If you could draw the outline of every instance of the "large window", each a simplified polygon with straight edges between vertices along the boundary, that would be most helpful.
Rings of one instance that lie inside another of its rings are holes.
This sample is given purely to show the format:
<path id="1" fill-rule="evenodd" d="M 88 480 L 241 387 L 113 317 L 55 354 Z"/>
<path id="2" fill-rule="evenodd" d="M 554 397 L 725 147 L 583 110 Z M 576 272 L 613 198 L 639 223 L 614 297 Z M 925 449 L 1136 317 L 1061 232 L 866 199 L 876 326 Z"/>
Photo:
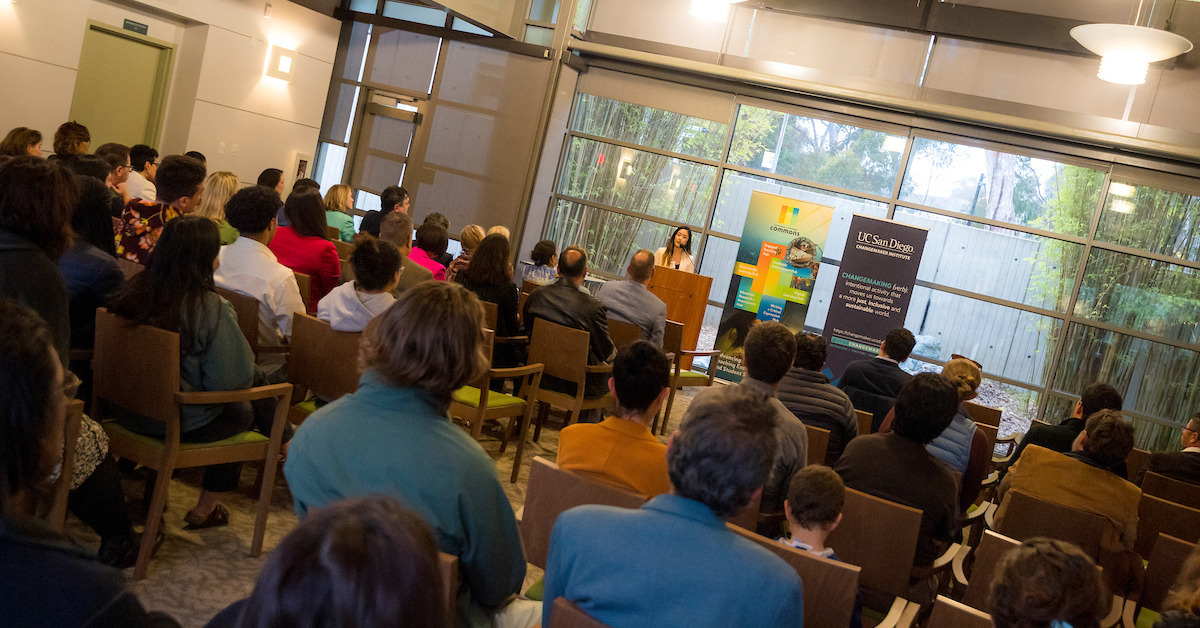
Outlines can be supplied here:
<path id="1" fill-rule="evenodd" d="M 1082 388 L 1094 381 L 1108 382 L 1124 393 L 1126 414 L 1134 420 L 1140 447 L 1167 448 L 1177 439 L 1180 426 L 1200 407 L 1200 187 L 1195 180 L 1121 166 L 1063 153 L 969 140 L 756 101 L 735 103 L 724 123 L 711 108 L 700 118 L 681 100 L 677 111 L 588 94 L 577 94 L 545 236 L 560 243 L 586 247 L 598 275 L 619 278 L 633 250 L 659 248 L 677 224 L 692 228 L 698 271 L 714 280 L 699 348 L 712 348 L 751 194 L 757 190 L 834 207 L 834 214 L 805 327 L 815 331 L 825 327 L 833 281 L 853 214 L 877 216 L 927 228 L 929 234 L 905 324 L 917 337 L 917 348 L 903 367 L 911 372 L 938 371 L 951 354 L 964 354 L 982 363 L 986 377 L 978 401 L 1004 410 L 1003 433 L 1024 429 L 1034 417 L 1056 423 L 1069 414 Z"/>

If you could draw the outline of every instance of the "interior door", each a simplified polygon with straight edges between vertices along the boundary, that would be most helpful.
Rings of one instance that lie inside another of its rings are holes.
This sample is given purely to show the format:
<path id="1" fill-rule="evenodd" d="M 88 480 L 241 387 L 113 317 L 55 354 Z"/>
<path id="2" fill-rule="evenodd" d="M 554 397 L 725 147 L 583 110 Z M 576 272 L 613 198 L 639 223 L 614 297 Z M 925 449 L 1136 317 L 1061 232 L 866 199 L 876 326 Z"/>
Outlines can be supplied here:
<path id="1" fill-rule="evenodd" d="M 157 145 L 173 55 L 171 45 L 89 22 L 84 39 L 69 118 L 88 127 L 93 149 L 104 143 L 115 142 L 130 146 L 137 144 Z"/>
<path id="2" fill-rule="evenodd" d="M 409 151 L 420 117 L 419 113 L 368 101 L 362 119 L 359 137 L 353 159 L 349 184 L 358 191 L 354 207 L 360 212 L 380 208 L 379 196 L 387 186 L 398 185 L 402 181 Z"/>

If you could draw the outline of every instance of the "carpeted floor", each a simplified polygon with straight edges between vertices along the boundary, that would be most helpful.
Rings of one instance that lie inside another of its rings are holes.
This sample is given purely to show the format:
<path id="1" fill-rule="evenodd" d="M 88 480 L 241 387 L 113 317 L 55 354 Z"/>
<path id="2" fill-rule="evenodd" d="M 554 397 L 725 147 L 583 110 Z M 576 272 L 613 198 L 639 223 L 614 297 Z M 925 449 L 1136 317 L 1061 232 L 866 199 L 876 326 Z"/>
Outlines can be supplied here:
<path id="1" fill-rule="evenodd" d="M 230 525 L 208 530 L 184 531 L 182 517 L 197 499 L 202 471 L 198 470 L 181 471 L 172 483 L 165 523 L 166 540 L 151 565 L 146 579 L 131 584 L 145 608 L 169 612 L 186 628 L 201 627 L 217 612 L 229 604 L 248 595 L 269 552 L 298 523 L 285 482 L 279 481 L 274 492 L 262 556 L 254 559 L 248 555 L 253 529 L 257 494 L 252 489 L 259 468 L 248 464 L 244 469 L 240 490 L 222 497 L 222 501 L 231 511 Z M 499 453 L 499 439 L 485 434 L 480 444 L 497 462 L 497 478 L 505 489 L 515 512 L 523 505 L 528 479 L 529 461 L 535 455 L 554 460 L 557 454 L 559 414 L 554 413 L 548 423 L 551 429 L 543 429 L 539 443 L 528 442 L 518 483 L 510 484 L 509 477 L 515 457 L 515 445 L 511 443 L 504 454 Z M 94 549 L 98 544 L 98 536 L 72 516 L 67 523 L 67 533 L 87 547 Z M 667 434 L 675 428 L 691 400 L 691 394 L 703 389 L 686 389 L 675 397 Z M 139 473 L 125 475 L 126 492 L 131 505 L 140 502 L 143 485 Z M 530 565 L 526 586 L 541 576 L 541 570 Z"/>

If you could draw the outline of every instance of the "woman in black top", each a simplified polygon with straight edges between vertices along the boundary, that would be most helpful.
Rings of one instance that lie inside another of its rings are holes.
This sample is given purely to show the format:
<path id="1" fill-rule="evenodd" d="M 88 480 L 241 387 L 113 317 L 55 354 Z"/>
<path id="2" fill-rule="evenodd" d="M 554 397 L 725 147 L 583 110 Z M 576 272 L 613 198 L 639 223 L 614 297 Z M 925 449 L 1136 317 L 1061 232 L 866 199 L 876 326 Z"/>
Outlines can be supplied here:
<path id="1" fill-rule="evenodd" d="M 496 304 L 498 314 L 494 332 L 497 337 L 523 335 L 517 318 L 518 302 L 518 291 L 513 279 L 513 267 L 510 261 L 509 239 L 499 234 L 494 234 L 485 237 L 472 254 L 470 264 L 459 276 L 459 282 L 474 293 L 479 299 Z M 515 345 L 499 344 L 494 349 L 493 366 L 499 368 L 511 367 L 520 364 L 521 357 Z"/>

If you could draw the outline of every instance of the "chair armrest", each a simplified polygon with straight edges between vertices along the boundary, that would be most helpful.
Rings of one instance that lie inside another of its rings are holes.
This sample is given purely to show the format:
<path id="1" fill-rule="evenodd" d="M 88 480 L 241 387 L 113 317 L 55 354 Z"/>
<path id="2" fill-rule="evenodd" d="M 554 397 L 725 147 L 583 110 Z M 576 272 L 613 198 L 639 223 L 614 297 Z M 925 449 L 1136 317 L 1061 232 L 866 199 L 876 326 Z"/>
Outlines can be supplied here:
<path id="1" fill-rule="evenodd" d="M 979 504 L 972 513 L 963 515 L 960 519 L 960 527 L 963 526 L 969 525 L 979 520 L 983 517 L 992 504 L 988 501 L 984 501 Z"/>
<path id="2" fill-rule="evenodd" d="M 494 337 L 493 342 L 495 344 L 511 344 L 516 345 L 529 344 L 529 338 L 526 334 L 521 336 L 500 336 Z"/>
<path id="3" fill-rule="evenodd" d="M 952 565 L 952 576 L 957 585 L 964 588 L 968 586 L 968 579 L 965 573 L 965 563 L 967 558 L 972 552 L 973 548 L 965 547 L 964 551 L 960 551 L 955 556 Z"/>
<path id="4" fill-rule="evenodd" d="M 980 484 L 981 488 L 985 488 L 994 486 L 998 484 L 999 478 L 999 474 L 998 470 L 993 470 Z"/>
<path id="5" fill-rule="evenodd" d="M 988 529 L 995 530 L 995 524 L 994 520 L 995 514 L 998 509 L 998 505 L 994 503 L 987 509 L 984 515 L 984 520 Z"/>
<path id="6" fill-rule="evenodd" d="M 541 363 L 534 364 L 521 367 L 498 368 L 494 368 L 489 371 L 489 379 L 520 377 L 542 372 L 544 365 Z"/>
<path id="7" fill-rule="evenodd" d="M 694 351 L 682 350 L 680 353 L 682 357 L 717 357 L 721 355 L 722 351 Z"/>
<path id="8" fill-rule="evenodd" d="M 589 365 L 585 367 L 585 372 L 590 373 L 612 373 L 612 364 L 602 364 L 600 365 Z"/>
<path id="9" fill-rule="evenodd" d="M 176 402 L 184 404 L 207 404 L 228 403 L 270 398 L 289 398 L 294 386 L 289 383 L 272 385 L 255 387 L 246 389 L 231 391 L 185 392 L 176 392 Z"/>

